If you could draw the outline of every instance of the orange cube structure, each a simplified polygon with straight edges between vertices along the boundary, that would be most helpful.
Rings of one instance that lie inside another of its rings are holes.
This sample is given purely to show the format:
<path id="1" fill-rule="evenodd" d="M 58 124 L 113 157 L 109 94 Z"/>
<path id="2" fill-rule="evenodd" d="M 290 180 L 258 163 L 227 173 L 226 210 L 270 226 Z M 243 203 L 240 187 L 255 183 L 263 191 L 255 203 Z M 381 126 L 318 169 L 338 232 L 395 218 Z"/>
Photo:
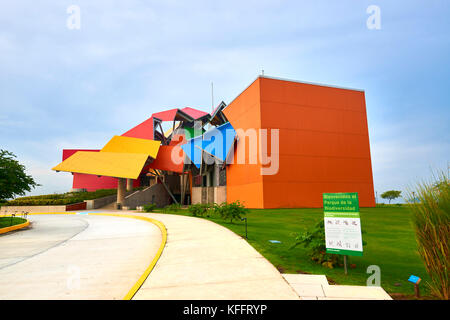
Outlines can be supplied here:
<path id="1" fill-rule="evenodd" d="M 322 193 L 358 192 L 361 207 L 374 207 L 375 203 L 367 118 L 364 91 L 283 80 L 260 76 L 224 109 L 224 113 L 237 132 L 238 139 L 232 164 L 227 165 L 227 203 L 239 200 L 246 206 L 252 208 L 277 208 L 322 207 Z M 279 160 L 276 174 L 261 174 L 261 169 L 270 166 L 262 162 L 260 155 L 261 147 L 260 133 L 258 137 L 256 162 L 250 146 L 251 133 L 252 129 L 266 129 L 268 143 L 267 154 Z M 279 139 L 278 154 L 270 154 L 274 149 L 270 142 L 275 129 L 279 129 Z M 241 152 L 245 155 L 245 163 L 237 161 Z"/>

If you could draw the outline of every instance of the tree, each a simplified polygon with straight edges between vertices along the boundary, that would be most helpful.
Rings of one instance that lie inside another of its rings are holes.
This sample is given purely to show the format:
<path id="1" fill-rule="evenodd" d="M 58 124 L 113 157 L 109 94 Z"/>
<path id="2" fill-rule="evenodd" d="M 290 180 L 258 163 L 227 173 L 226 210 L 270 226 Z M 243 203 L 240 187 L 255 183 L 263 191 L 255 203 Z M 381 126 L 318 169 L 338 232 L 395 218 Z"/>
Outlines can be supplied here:
<path id="1" fill-rule="evenodd" d="M 381 198 L 386 199 L 388 199 L 390 205 L 391 200 L 395 199 L 400 197 L 401 193 L 401 191 L 394 190 L 391 190 L 387 191 L 382 194 L 381 193 Z"/>
<path id="2" fill-rule="evenodd" d="M 33 178 L 25 173 L 25 166 L 21 164 L 16 160 L 15 161 L 16 156 L 12 153 L 8 151 L 0 149 L 0 202 L 8 199 L 13 198 L 17 195 L 24 195 L 26 191 L 31 191 L 31 189 L 40 185 L 35 182 Z"/>

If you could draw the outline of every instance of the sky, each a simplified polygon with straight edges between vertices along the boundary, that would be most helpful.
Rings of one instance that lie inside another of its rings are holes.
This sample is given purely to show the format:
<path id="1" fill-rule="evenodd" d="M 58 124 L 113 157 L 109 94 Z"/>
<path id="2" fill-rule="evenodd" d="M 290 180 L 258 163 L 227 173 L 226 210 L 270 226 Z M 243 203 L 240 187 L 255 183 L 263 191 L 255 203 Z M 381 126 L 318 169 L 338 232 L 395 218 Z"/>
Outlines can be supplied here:
<path id="1" fill-rule="evenodd" d="M 361 89 L 365 90 L 375 192 L 379 195 L 386 190 L 395 189 L 405 191 L 421 179 L 428 179 L 434 169 L 447 171 L 450 155 L 450 2 L 446 0 L 419 0 L 397 1 L 387 0 L 247 1 L 243 0 L 187 1 L 88 0 L 30 1 L 0 1 L 0 147 L 16 154 L 18 159 L 41 186 L 31 191 L 32 195 L 68 191 L 71 187 L 71 173 L 56 173 L 50 169 L 60 162 L 63 148 L 100 148 L 115 134 L 119 135 L 161 110 L 188 106 L 211 112 L 211 82 L 214 82 L 214 103 L 230 102 L 262 72 L 269 76 Z M 375 4 L 380 10 L 380 29 L 369 29 L 366 22 L 374 14 L 366 9 Z M 73 13 L 66 10 L 74 4 L 80 9 L 80 29 L 69 28 L 67 23 Z"/>

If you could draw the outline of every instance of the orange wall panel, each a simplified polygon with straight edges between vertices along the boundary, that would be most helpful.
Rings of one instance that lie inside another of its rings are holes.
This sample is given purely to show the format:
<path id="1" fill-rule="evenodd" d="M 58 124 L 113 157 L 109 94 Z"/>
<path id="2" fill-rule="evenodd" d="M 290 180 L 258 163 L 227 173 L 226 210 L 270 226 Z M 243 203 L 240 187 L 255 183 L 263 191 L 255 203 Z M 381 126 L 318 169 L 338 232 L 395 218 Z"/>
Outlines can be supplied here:
<path id="1" fill-rule="evenodd" d="M 261 166 L 258 160 L 256 164 L 249 164 L 248 141 L 239 131 L 239 129 L 245 130 L 250 129 L 254 129 L 259 130 L 261 125 L 260 118 L 260 91 L 259 82 L 257 79 L 223 110 L 225 115 L 236 130 L 239 141 L 235 144 L 234 163 L 228 166 L 226 171 L 227 177 L 227 202 L 230 203 L 239 200 L 244 203 L 247 207 L 254 208 L 263 208 L 264 202 L 263 195 L 263 179 L 260 173 Z M 245 152 L 245 164 L 238 164 L 238 156 L 241 152 Z M 245 139 L 246 143 L 242 143 Z"/>
<path id="2" fill-rule="evenodd" d="M 263 176 L 264 200 L 264 208 L 288 207 L 322 207 L 322 192 L 359 192 L 360 206 L 374 206 L 373 184 L 369 140 L 366 116 L 364 93 L 359 91 L 264 78 L 260 78 L 261 96 L 261 128 L 280 129 L 280 162 L 278 174 L 270 176 Z"/>
<path id="3" fill-rule="evenodd" d="M 223 111 L 235 129 L 265 129 L 269 130 L 268 141 L 268 154 L 272 154 L 270 143 L 270 129 L 279 129 L 279 172 L 274 175 L 261 175 L 260 171 L 262 166 L 258 159 L 258 164 L 240 164 L 234 163 L 227 166 L 227 202 L 239 200 L 244 201 L 246 206 L 256 208 L 309 207 L 322 207 L 322 194 L 326 192 L 359 192 L 360 206 L 365 207 L 375 205 L 366 110 L 364 92 L 355 90 L 345 89 L 259 77 L 231 103 Z M 237 141 L 236 152 L 242 152 L 242 140 Z"/>

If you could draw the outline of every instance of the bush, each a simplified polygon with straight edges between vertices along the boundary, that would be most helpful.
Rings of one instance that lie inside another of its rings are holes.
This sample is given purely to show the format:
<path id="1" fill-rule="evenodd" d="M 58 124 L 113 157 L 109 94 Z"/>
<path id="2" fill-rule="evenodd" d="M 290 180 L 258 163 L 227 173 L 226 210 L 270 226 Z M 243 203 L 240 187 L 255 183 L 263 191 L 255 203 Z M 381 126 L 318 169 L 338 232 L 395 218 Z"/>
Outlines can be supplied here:
<path id="1" fill-rule="evenodd" d="M 239 220 L 241 219 L 243 215 L 247 214 L 249 210 L 242 204 L 241 204 L 239 200 L 229 204 L 225 203 L 220 204 L 222 205 L 215 205 L 214 207 L 214 211 L 218 213 L 224 220 L 226 220 L 230 219 L 231 224 L 234 220 Z"/>
<path id="2" fill-rule="evenodd" d="M 324 223 L 323 219 L 312 228 L 300 234 L 295 235 L 295 243 L 291 247 L 291 249 L 299 245 L 303 245 L 305 248 L 309 248 L 309 255 L 313 261 L 325 267 L 332 268 L 339 265 L 343 265 L 343 256 L 338 254 L 331 254 L 326 252 L 325 232 Z M 363 245 L 367 244 L 364 240 Z M 362 230 L 362 234 L 366 233 Z"/>
<path id="3" fill-rule="evenodd" d="M 224 206 L 227 204 L 225 202 L 221 204 L 214 203 L 210 208 L 209 211 L 210 215 L 213 215 L 219 217 L 223 217 L 223 214 L 222 214 Z"/>
<path id="4" fill-rule="evenodd" d="M 448 300 L 450 295 L 449 278 L 450 261 L 449 248 L 450 222 L 450 188 L 449 177 L 444 173 L 440 173 L 435 182 L 429 183 L 419 183 L 415 192 L 419 201 L 416 203 L 409 199 L 409 205 L 413 215 L 412 219 L 416 235 L 416 239 L 419 253 L 423 261 L 431 280 L 428 284 L 432 293 L 441 299 Z M 416 198 L 408 196 L 411 200 Z"/>
<path id="5" fill-rule="evenodd" d="M 208 204 L 200 204 L 201 203 L 197 204 L 189 205 L 188 210 L 193 216 L 198 217 L 196 216 L 202 217 L 207 213 L 211 206 Z"/>
<path id="6" fill-rule="evenodd" d="M 154 210 L 155 208 L 156 210 L 156 204 L 151 203 L 151 204 L 144 205 L 143 207 L 143 211 L 149 213 L 149 212 L 153 212 Z"/>
<path id="7" fill-rule="evenodd" d="M 34 196 L 20 197 L 9 201 L 2 205 L 9 206 L 28 206 L 51 205 L 65 205 L 77 203 L 82 202 L 85 200 L 90 200 L 100 198 L 107 196 L 113 195 L 117 193 L 117 189 L 101 189 L 91 192 L 71 192 L 60 194 L 54 194 Z"/>
<path id="8" fill-rule="evenodd" d="M 301 234 L 297 234 L 295 238 L 295 242 L 291 249 L 299 245 L 303 245 L 305 248 L 309 248 L 309 255 L 313 261 L 317 263 L 327 267 L 332 268 L 343 263 L 343 258 L 341 255 L 333 254 L 326 253 L 325 233 L 324 226 L 324 219 L 319 222 L 311 229 L 306 231 Z"/>
<path id="9" fill-rule="evenodd" d="M 174 203 L 169 205 L 168 205 L 163 208 L 163 212 L 165 213 L 172 212 L 177 212 L 180 208 L 181 210 L 181 205 L 179 204 Z"/>

